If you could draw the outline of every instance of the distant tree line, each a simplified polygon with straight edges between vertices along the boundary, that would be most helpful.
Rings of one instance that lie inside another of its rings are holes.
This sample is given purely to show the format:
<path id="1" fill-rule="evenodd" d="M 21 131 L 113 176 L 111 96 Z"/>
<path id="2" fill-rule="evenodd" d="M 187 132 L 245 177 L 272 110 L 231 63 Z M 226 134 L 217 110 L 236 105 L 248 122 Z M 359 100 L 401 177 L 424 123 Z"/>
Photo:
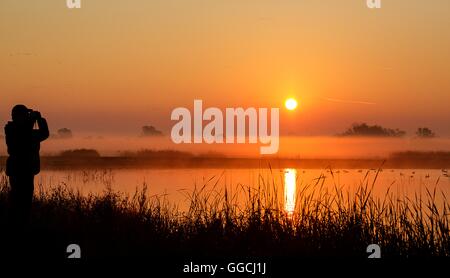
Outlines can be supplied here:
<path id="1" fill-rule="evenodd" d="M 93 149 L 74 149 L 72 150 L 68 150 L 62 151 L 59 155 L 60 157 L 71 158 L 95 158 L 100 157 L 100 153 L 97 150 Z"/>
<path id="2" fill-rule="evenodd" d="M 398 129 L 395 129 L 385 128 L 381 126 L 377 125 L 369 125 L 365 123 L 360 123 L 362 124 L 354 124 L 348 129 L 343 133 L 340 135 L 345 136 L 359 136 L 382 137 L 402 137 L 406 135 L 406 132 Z"/>
<path id="3" fill-rule="evenodd" d="M 450 152 L 446 151 L 405 151 L 401 152 L 395 152 L 390 154 L 390 159 L 418 160 L 424 160 L 422 161 L 433 160 L 443 160 L 450 161 Z"/>
<path id="4" fill-rule="evenodd" d="M 386 128 L 379 125 L 370 125 L 366 123 L 356 123 L 342 133 L 337 135 L 342 136 L 356 136 L 379 137 L 404 137 L 406 134 L 406 132 L 397 128 L 396 129 Z M 151 125 L 142 126 L 141 132 L 141 136 L 144 137 L 163 136 L 164 134 L 159 130 L 155 127 Z M 68 128 L 61 128 L 57 130 L 56 134 L 52 134 L 52 138 L 57 139 L 68 139 L 73 138 L 73 132 Z M 426 127 L 419 127 L 415 133 L 416 137 L 421 138 L 433 138 L 437 136 L 430 128 Z M 4 139 L 4 135 L 0 134 L 0 139 Z"/>
<path id="5" fill-rule="evenodd" d="M 143 127 L 142 125 L 140 136 L 144 137 L 163 136 L 164 134 L 154 126 L 150 125 L 144 125 Z M 73 133 L 71 129 L 67 128 L 61 128 L 51 135 L 51 138 L 56 139 L 68 139 L 73 138 Z M 88 139 L 92 139 L 91 135 L 90 137 L 89 135 Z M 0 138 L 3 138 L 1 134 Z"/>
<path id="6" fill-rule="evenodd" d="M 380 137 L 404 137 L 406 134 L 406 132 L 397 128 L 397 129 L 386 128 L 379 125 L 369 125 L 366 123 L 355 123 L 343 133 L 338 135 L 343 136 L 357 136 Z M 418 138 L 432 138 L 436 136 L 434 132 L 430 129 L 426 127 L 419 127 L 415 133 Z"/>

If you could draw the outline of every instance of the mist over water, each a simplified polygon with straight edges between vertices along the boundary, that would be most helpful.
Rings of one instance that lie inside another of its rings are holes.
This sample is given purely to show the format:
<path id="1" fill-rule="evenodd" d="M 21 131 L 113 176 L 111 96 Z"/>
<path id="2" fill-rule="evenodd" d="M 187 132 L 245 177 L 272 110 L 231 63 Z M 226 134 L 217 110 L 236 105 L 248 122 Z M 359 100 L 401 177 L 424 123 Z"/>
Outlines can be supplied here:
<path id="1" fill-rule="evenodd" d="M 403 138 L 335 137 L 328 136 L 316 137 L 282 136 L 280 140 L 279 152 L 274 157 L 299 158 L 360 158 L 387 157 L 391 152 L 404 151 L 450 151 L 450 138 L 435 138 L 429 139 Z M 219 153 L 227 156 L 260 157 L 260 144 L 205 144 L 174 144 L 168 136 L 144 137 L 120 136 L 112 135 L 108 136 L 78 136 L 68 139 L 49 139 L 41 145 L 41 155 L 56 155 L 64 150 L 85 148 L 98 150 L 102 156 L 115 156 L 127 151 L 137 151 L 145 149 L 160 150 L 176 150 L 190 152 L 196 154 Z M 6 155 L 6 146 L 3 142 L 0 146 L 0 155 Z"/>

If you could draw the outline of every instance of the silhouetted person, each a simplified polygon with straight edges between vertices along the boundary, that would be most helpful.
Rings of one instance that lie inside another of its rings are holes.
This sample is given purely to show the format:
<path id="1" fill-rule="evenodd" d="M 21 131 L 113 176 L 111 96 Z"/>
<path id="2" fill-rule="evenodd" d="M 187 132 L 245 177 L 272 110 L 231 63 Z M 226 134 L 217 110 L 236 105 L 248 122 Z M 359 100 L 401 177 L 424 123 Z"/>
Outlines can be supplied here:
<path id="1" fill-rule="evenodd" d="M 34 176 L 40 172 L 40 156 L 39 158 L 40 143 L 49 137 L 49 132 L 46 120 L 42 118 L 40 113 L 32 110 L 23 105 L 16 105 L 12 110 L 12 120 L 7 123 L 5 127 L 5 134 L 7 149 L 9 156 L 7 160 L 6 173 L 9 177 L 10 185 L 10 219 L 15 229 L 22 227 L 28 223 L 30 214 L 34 188 Z M 37 123 L 37 130 L 35 127 Z"/>

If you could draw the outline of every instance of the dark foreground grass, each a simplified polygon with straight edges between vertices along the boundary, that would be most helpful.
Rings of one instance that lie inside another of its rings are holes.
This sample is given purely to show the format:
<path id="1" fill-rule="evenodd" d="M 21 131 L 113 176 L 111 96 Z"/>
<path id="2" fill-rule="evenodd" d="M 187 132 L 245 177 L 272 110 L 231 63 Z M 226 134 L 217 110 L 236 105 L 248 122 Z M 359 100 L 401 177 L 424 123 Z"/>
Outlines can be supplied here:
<path id="1" fill-rule="evenodd" d="M 81 245 L 83 258 L 193 256 L 209 257 L 244 256 L 355 257 L 367 257 L 366 250 L 367 244 L 375 243 L 381 246 L 383 257 L 450 256 L 449 205 L 443 194 L 434 190 L 413 199 L 395 196 L 388 191 L 384 199 L 377 199 L 371 194 L 377 178 L 370 182 L 366 178 L 354 194 L 345 193 L 338 184 L 333 190 L 324 189 L 321 177 L 315 183 L 299 189 L 295 211 L 292 215 L 285 212 L 277 194 L 276 185 L 272 182 L 260 182 L 254 189 L 238 185 L 232 192 L 215 184 L 206 184 L 187 195 L 190 205 L 188 211 L 182 212 L 162 197 L 150 197 L 146 192 L 146 187 L 130 196 L 107 190 L 103 194 L 86 196 L 62 186 L 47 191 L 37 188 L 35 196 L 30 224 L 24 232 L 11 234 L 7 219 L 8 197 L 8 184 L 5 174 L 0 175 L 0 228 L 2 246 L 11 246 L 15 249 L 28 254 L 32 250 L 39 250 L 39 257 L 66 258 L 66 246 L 72 242 Z M 4 255 L 9 249 L 3 248 Z M 437 204 L 437 198 L 443 201 Z"/>

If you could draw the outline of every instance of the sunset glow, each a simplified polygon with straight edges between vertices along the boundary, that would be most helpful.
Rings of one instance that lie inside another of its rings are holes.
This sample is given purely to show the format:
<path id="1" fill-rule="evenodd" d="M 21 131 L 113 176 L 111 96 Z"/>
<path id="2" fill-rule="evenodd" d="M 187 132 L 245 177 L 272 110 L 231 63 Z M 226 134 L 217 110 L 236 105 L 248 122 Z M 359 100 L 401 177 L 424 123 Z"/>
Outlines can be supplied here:
<path id="1" fill-rule="evenodd" d="M 208 1 L 142 1 L 132 6 L 126 1 L 109 1 L 107 6 L 101 1 L 87 1 L 80 10 L 68 10 L 63 1 L 42 1 L 6 0 L 0 4 L 0 32 L 4 37 L 0 46 L 0 68 L 2 100 L 0 104 L 0 121 L 5 122 L 9 118 L 11 106 L 20 102 L 44 111 L 53 128 L 67 127 L 78 133 L 133 135 L 146 120 L 165 133 L 170 131 L 170 110 L 188 104 L 197 98 L 212 106 L 273 107 L 285 101 L 273 92 L 305 92 L 299 102 L 303 115 L 283 124 L 296 135 L 332 135 L 357 121 L 368 121 L 414 132 L 419 123 L 433 128 L 442 136 L 449 135 L 450 70 L 450 17 L 444 12 L 450 10 L 450 1 L 439 1 L 439 5 L 417 0 L 408 1 L 408 9 L 399 3 L 377 12 L 368 8 L 363 1 L 327 1 L 326 5 L 320 1 L 288 1 L 282 5 L 276 1 Z M 358 101 L 376 103 L 376 105 L 366 105 Z"/>
<path id="2" fill-rule="evenodd" d="M 290 98 L 285 101 L 285 105 L 286 109 L 291 110 L 291 111 L 296 109 L 298 105 L 298 104 L 297 100 L 293 98 Z"/>

